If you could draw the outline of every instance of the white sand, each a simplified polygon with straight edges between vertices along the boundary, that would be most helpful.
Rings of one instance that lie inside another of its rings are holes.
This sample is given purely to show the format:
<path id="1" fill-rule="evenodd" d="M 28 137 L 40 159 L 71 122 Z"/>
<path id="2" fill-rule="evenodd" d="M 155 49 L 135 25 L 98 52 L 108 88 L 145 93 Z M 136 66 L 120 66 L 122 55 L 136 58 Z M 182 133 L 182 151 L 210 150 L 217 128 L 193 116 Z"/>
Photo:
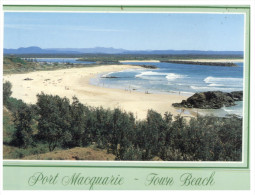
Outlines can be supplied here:
<path id="1" fill-rule="evenodd" d="M 61 97 L 66 97 L 70 99 L 75 96 L 83 103 L 92 106 L 101 106 L 105 108 L 120 108 L 124 110 L 133 112 L 138 119 L 145 119 L 148 109 L 152 109 L 163 114 L 168 111 L 175 115 L 179 114 L 175 108 L 171 106 L 174 103 L 180 102 L 185 99 L 187 99 L 187 96 L 176 95 L 172 94 L 169 95 L 165 94 L 146 94 L 141 92 L 127 91 L 119 89 L 111 89 L 89 84 L 90 78 L 95 77 L 97 74 L 122 70 L 132 68 L 142 68 L 128 65 L 108 65 L 106 66 L 76 68 L 48 71 L 42 71 L 20 74 L 4 75 L 4 81 L 10 81 L 12 84 L 12 97 L 19 99 L 21 99 L 27 103 L 36 103 L 37 99 L 36 94 L 43 92 L 46 94 L 58 95 Z M 26 78 L 30 78 L 34 80 L 23 80 Z"/>

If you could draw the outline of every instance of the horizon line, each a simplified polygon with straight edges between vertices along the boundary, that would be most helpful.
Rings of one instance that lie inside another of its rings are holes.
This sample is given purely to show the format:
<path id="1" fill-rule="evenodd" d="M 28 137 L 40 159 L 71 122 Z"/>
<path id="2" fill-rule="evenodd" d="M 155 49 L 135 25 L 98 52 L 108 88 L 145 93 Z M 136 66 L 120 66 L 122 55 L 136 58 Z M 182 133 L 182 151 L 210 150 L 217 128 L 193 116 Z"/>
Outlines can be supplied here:
<path id="1" fill-rule="evenodd" d="M 221 52 L 225 52 L 229 51 L 234 52 L 244 52 L 244 50 L 208 50 L 192 49 L 194 50 L 186 49 L 126 49 L 122 48 L 108 47 L 99 46 L 91 47 L 63 47 L 47 48 L 43 48 L 39 46 L 29 46 L 25 47 L 11 48 L 2 48 L 5 49 L 14 49 L 27 48 L 36 47 L 42 49 L 89 49 L 100 48 L 113 49 L 117 49 L 131 51 L 165 51 L 169 50 L 176 51 L 204 51 Z"/>

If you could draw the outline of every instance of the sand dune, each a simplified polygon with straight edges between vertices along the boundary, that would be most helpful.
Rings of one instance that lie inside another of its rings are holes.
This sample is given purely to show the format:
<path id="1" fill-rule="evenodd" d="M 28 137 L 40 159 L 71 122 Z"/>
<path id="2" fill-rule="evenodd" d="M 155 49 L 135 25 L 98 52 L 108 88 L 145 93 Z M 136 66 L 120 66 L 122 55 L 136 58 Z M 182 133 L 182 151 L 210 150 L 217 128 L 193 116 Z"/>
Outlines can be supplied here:
<path id="1" fill-rule="evenodd" d="M 9 81 L 13 84 L 12 91 L 13 91 L 12 96 L 16 98 L 21 99 L 27 103 L 36 103 L 36 94 L 43 92 L 46 94 L 58 95 L 61 97 L 66 97 L 70 99 L 75 96 L 83 103 L 92 106 L 100 106 L 112 109 L 117 107 L 127 111 L 133 112 L 138 119 L 145 119 L 148 109 L 153 109 L 163 114 L 168 111 L 175 115 L 180 113 L 173 107 L 171 105 L 182 100 L 187 99 L 187 96 L 176 95 L 172 94 L 146 94 L 141 92 L 127 91 L 119 89 L 115 89 L 105 88 L 101 86 L 94 86 L 89 83 L 90 78 L 94 77 L 100 73 L 105 73 L 127 69 L 142 68 L 128 65 L 108 65 L 106 66 L 75 68 L 50 71 L 42 71 L 20 74 L 3 75 L 4 81 Z M 29 78 L 33 80 L 23 80 Z"/>

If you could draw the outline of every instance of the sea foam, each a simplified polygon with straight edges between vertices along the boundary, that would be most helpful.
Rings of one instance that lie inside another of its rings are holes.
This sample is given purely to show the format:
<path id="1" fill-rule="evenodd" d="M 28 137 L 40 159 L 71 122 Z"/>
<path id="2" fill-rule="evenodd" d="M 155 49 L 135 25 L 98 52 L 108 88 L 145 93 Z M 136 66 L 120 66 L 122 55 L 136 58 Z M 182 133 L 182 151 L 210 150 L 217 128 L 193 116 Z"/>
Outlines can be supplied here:
<path id="1" fill-rule="evenodd" d="M 168 73 L 163 73 L 151 71 L 145 71 L 147 72 L 143 72 L 134 76 L 137 78 L 138 78 L 150 80 L 158 80 L 158 76 L 166 76 L 167 74 Z"/>
<path id="2" fill-rule="evenodd" d="M 152 76 L 164 76 L 168 74 L 169 73 L 162 73 L 150 71 L 145 71 L 147 72 L 143 72 L 141 73 L 136 75 L 135 77 Z"/>
<path id="3" fill-rule="evenodd" d="M 187 76 L 185 75 L 184 75 L 172 73 L 157 72 L 151 71 L 147 71 L 136 75 L 135 77 L 139 78 L 148 79 L 153 79 L 153 77 L 164 76 L 165 76 L 165 77 L 168 81 L 172 81 L 177 79 L 184 78 Z"/>
<path id="4" fill-rule="evenodd" d="M 216 77 L 208 76 L 210 77 L 206 77 L 204 80 L 205 83 L 217 85 L 221 84 L 223 85 L 225 84 L 230 85 L 234 85 L 239 84 L 243 82 L 243 79 L 241 78 L 230 78 Z"/>
<path id="5" fill-rule="evenodd" d="M 110 73 L 103 74 L 101 77 L 101 78 L 105 78 L 110 76 L 110 75 L 114 73 L 115 72 L 108 72 Z"/>
<path id="6" fill-rule="evenodd" d="M 168 73 L 166 77 L 168 81 L 172 81 L 178 79 L 188 77 L 185 75 L 177 74 L 173 73 L 169 73 L 169 75 Z"/>
<path id="7" fill-rule="evenodd" d="M 204 86 L 190 86 L 191 89 L 198 91 L 222 91 L 222 90 L 230 92 L 232 91 L 236 91 L 238 89 L 236 88 L 224 88 L 218 87 Z"/>

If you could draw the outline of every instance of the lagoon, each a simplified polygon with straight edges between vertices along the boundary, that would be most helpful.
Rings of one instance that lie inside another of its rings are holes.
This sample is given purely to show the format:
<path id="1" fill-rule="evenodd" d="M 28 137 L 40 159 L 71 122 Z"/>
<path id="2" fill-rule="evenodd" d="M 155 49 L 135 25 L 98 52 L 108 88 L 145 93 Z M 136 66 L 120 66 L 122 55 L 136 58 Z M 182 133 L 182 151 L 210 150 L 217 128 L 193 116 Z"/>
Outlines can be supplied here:
<path id="1" fill-rule="evenodd" d="M 62 63 L 77 64 L 93 64 L 96 62 L 86 61 L 76 61 L 80 58 L 33 58 L 33 60 L 36 60 L 38 62 L 45 62 L 50 64 L 55 63 Z"/>

